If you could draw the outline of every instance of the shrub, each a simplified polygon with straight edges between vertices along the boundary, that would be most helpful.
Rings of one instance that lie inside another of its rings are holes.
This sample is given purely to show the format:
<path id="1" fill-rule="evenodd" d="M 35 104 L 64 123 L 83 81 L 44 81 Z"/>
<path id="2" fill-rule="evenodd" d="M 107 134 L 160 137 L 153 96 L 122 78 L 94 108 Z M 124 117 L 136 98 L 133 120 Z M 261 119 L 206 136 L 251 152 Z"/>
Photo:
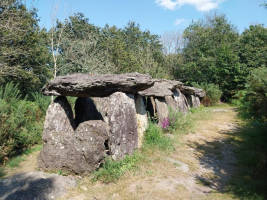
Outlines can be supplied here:
<path id="1" fill-rule="evenodd" d="M 240 112 L 243 117 L 248 118 L 255 120 L 262 121 L 267 121 L 267 69 L 266 67 L 263 67 L 252 70 L 250 75 L 248 76 L 246 85 L 245 86 L 246 88 L 243 93 L 244 97 L 241 98 L 241 101 Z"/>
<path id="2" fill-rule="evenodd" d="M 20 98 L 20 92 L 18 89 L 18 85 L 14 85 L 13 83 L 7 83 L 5 87 L 0 87 L 0 163 L 5 156 L 9 157 L 17 153 L 23 149 L 31 146 L 37 143 L 41 142 L 41 135 L 43 126 L 44 114 L 44 107 L 37 103 L 29 101 Z"/>
<path id="3" fill-rule="evenodd" d="M 200 84 L 196 83 L 192 83 L 193 86 L 199 88 L 203 89 L 206 93 L 206 97 L 203 98 L 201 102 L 204 106 L 213 106 L 218 104 L 223 93 L 222 92 L 219 88 L 219 86 L 212 83 L 208 83 L 204 82 Z"/>

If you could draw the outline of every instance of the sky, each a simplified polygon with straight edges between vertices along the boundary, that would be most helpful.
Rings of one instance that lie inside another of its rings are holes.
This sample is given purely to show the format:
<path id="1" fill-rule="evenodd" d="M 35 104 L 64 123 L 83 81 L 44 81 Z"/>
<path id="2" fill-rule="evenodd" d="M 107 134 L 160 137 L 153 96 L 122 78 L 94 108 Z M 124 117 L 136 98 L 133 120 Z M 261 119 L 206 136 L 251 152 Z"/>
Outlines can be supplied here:
<path id="1" fill-rule="evenodd" d="M 119 28 L 123 28 L 130 20 L 138 23 L 143 31 L 148 30 L 154 34 L 161 35 L 168 31 L 184 30 L 194 20 L 203 19 L 206 13 L 214 9 L 218 12 L 225 14 L 229 22 L 237 26 L 237 28 L 240 33 L 253 24 L 265 24 L 265 28 L 267 25 L 267 9 L 259 5 L 265 2 L 267 3 L 267 0 L 60 0 L 26 0 L 27 7 L 31 7 L 32 5 L 38 9 L 37 13 L 41 20 L 39 25 L 48 29 L 51 27 L 51 16 L 54 12 L 57 4 L 59 6 L 56 17 L 62 20 L 75 13 L 80 12 L 84 14 L 86 18 L 90 18 L 88 22 L 100 27 L 104 27 L 107 23 L 110 27 L 114 25 Z"/>

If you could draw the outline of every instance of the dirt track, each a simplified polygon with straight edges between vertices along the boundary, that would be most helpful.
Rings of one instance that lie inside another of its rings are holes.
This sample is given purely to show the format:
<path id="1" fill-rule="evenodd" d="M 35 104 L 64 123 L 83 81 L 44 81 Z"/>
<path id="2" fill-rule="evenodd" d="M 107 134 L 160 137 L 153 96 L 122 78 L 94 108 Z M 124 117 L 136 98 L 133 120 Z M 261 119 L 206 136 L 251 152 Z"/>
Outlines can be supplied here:
<path id="1" fill-rule="evenodd" d="M 160 156 L 158 152 L 152 152 L 153 156 L 148 164 L 141 167 L 139 171 L 133 173 L 129 172 L 122 178 L 118 182 L 110 184 L 94 183 L 85 178 L 80 182 L 79 186 L 75 187 L 77 181 L 72 177 L 66 177 L 55 175 L 46 175 L 40 172 L 29 172 L 35 170 L 36 165 L 29 167 L 29 163 L 33 164 L 34 156 L 23 162 L 21 167 L 9 173 L 10 178 L 5 180 L 0 180 L 0 199 L 24 199 L 19 197 L 23 194 L 28 199 L 54 199 L 61 196 L 61 199 L 71 199 L 75 200 L 90 199 L 143 199 L 219 199 L 232 199 L 231 195 L 225 193 L 227 182 L 235 169 L 235 165 L 236 161 L 231 144 L 228 142 L 229 134 L 238 128 L 235 117 L 236 113 L 230 108 L 224 109 L 215 109 L 210 112 L 211 118 L 207 120 L 198 121 L 196 132 L 185 135 L 180 138 L 175 151 L 164 157 Z M 30 184 L 40 182 L 40 180 L 47 181 L 45 185 Z M 19 174 L 14 176 L 14 172 L 27 172 L 26 174 Z M 69 187 L 74 188 L 69 190 L 68 194 L 64 195 Z M 21 186 L 15 180 L 16 178 L 21 181 Z M 5 183 L 10 188 L 4 188 Z M 54 191 L 58 191 L 57 195 Z"/>

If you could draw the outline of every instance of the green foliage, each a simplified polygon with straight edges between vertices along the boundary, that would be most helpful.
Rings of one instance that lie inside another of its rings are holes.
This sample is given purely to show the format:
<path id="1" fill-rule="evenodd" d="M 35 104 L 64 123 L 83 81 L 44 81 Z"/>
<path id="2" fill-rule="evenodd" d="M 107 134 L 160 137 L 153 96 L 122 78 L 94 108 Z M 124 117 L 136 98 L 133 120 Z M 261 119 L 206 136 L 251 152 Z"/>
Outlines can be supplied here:
<path id="1" fill-rule="evenodd" d="M 113 182 L 120 178 L 120 177 L 128 171 L 134 169 L 138 167 L 138 164 L 142 158 L 140 153 L 135 152 L 132 156 L 130 156 L 126 155 L 126 156 L 123 160 L 119 161 L 115 161 L 110 158 L 106 158 L 104 163 L 102 167 L 93 173 L 93 181 L 101 181 L 107 183 Z"/>
<path id="2" fill-rule="evenodd" d="M 252 70 L 250 76 L 248 76 L 247 81 L 246 88 L 244 92 L 243 91 L 244 95 L 241 100 L 242 104 L 240 108 L 240 114 L 244 117 L 249 118 L 253 120 L 260 121 L 267 121 L 267 67 L 263 67 Z"/>
<path id="3" fill-rule="evenodd" d="M 45 83 L 50 76 L 47 65 L 49 61 L 49 52 L 46 43 L 47 34 L 45 30 L 39 28 L 37 14 L 35 9 L 29 11 L 21 0 L 1 0 L 0 3 L 0 47 L 0 61 L 1 65 L 0 82 L 1 85 L 10 82 L 19 83 L 19 87 L 24 97 L 28 92 L 37 90 Z"/>
<path id="4" fill-rule="evenodd" d="M 267 47 L 267 28 L 266 28 L 262 25 L 251 25 L 250 27 L 243 32 L 240 38 L 240 61 L 241 63 L 246 65 L 250 70 L 260 67 L 267 67 L 267 53 L 266 55 Z"/>
<path id="5" fill-rule="evenodd" d="M 206 97 L 204 97 L 201 103 L 205 106 L 214 106 L 218 104 L 222 95 L 222 91 L 219 88 L 219 86 L 212 83 L 208 83 L 204 82 L 200 84 L 194 82 L 191 84 L 195 87 L 203 89 L 206 93 Z"/>
<path id="6" fill-rule="evenodd" d="M 32 100 L 41 110 L 44 114 L 45 113 L 47 109 L 51 102 L 51 97 L 47 96 L 45 96 L 41 93 L 39 92 L 33 92 L 31 93 L 30 93 Z"/>
<path id="7" fill-rule="evenodd" d="M 190 111 L 188 114 L 184 114 L 180 112 L 178 112 L 174 110 L 170 107 L 169 108 L 169 118 L 171 122 L 170 124 L 170 128 L 169 128 L 171 133 L 176 134 L 186 134 L 192 131 L 194 125 L 194 121 L 191 115 L 192 115 Z"/>
<path id="8" fill-rule="evenodd" d="M 118 28 L 114 26 L 110 27 L 107 24 L 101 31 L 104 37 L 103 43 L 102 44 L 104 49 L 107 49 L 111 58 L 112 62 L 117 66 L 116 72 L 119 73 L 135 72 L 144 73 L 148 73 L 154 77 L 163 78 L 168 78 L 167 70 L 162 65 L 164 60 L 162 51 L 162 46 L 159 40 L 159 36 L 151 34 L 150 31 L 141 31 L 140 26 L 134 22 L 130 22 L 122 29 Z"/>
<path id="9" fill-rule="evenodd" d="M 185 61 L 184 67 L 177 68 L 178 78 L 185 82 L 204 82 L 217 84 L 222 90 L 225 98 L 230 97 L 235 93 L 237 89 L 243 87 L 244 79 L 244 75 L 246 72 L 245 68 L 239 63 L 238 48 L 238 43 L 239 35 L 235 26 L 229 23 L 225 15 L 220 15 L 215 12 L 207 15 L 204 20 L 194 21 L 190 25 L 184 32 L 184 36 L 186 45 L 183 51 L 184 51 Z"/>
<path id="10" fill-rule="evenodd" d="M 162 129 L 157 124 L 153 123 L 150 122 L 148 127 L 145 132 L 143 145 L 145 146 L 144 149 L 147 146 L 151 148 L 156 148 L 163 151 L 169 151 L 174 150 L 174 148 L 171 139 L 165 135 L 163 133 Z"/>
<path id="11" fill-rule="evenodd" d="M 44 114 L 40 107 L 31 101 L 21 100 L 18 85 L 14 85 L 13 83 L 7 83 L 5 87 L 0 87 L 0 163 L 5 156 L 9 157 L 17 153 L 22 149 L 33 145 L 37 143 L 41 142 L 41 135 L 43 126 Z"/>

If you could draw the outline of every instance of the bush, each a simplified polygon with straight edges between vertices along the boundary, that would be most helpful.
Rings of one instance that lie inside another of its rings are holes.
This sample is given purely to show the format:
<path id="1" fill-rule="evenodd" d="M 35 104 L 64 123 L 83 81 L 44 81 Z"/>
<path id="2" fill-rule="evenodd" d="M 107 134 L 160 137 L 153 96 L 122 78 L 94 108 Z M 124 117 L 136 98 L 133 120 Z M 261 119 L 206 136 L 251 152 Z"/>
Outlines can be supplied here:
<path id="1" fill-rule="evenodd" d="M 9 157 L 19 152 L 23 149 L 31 146 L 37 143 L 41 143 L 41 132 L 42 134 L 44 116 L 45 110 L 44 112 L 45 107 L 39 104 L 25 99 L 21 99 L 20 92 L 18 89 L 18 85 L 14 85 L 13 83 L 9 83 L 3 88 L 2 86 L 0 89 L 0 163 L 5 156 Z M 41 101 L 41 96 L 39 100 Z"/>
<path id="2" fill-rule="evenodd" d="M 241 101 L 240 112 L 243 117 L 252 119 L 258 121 L 267 121 L 267 69 L 266 67 L 263 67 L 252 70 L 250 75 L 248 76 L 246 86 L 245 84 L 246 89 L 243 92 L 244 97 L 241 98 Z"/>
<path id="3" fill-rule="evenodd" d="M 223 93 L 222 92 L 219 88 L 219 86 L 212 83 L 208 83 L 204 82 L 200 84 L 196 83 L 192 83 L 193 86 L 199 88 L 203 89 L 206 93 L 206 96 L 202 99 L 201 103 L 205 106 L 213 106 L 218 104 Z"/>

